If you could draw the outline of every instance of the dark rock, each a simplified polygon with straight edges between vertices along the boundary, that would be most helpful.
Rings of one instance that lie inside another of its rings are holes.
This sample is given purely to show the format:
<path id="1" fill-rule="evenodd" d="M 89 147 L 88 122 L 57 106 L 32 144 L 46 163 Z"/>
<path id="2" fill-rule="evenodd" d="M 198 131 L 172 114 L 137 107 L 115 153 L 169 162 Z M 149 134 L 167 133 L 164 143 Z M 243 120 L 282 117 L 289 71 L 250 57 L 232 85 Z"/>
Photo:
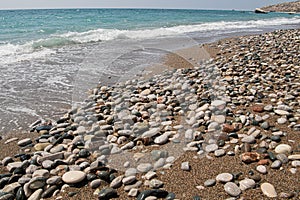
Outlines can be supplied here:
<path id="1" fill-rule="evenodd" d="M 155 189 L 151 190 L 146 190 L 142 192 L 138 195 L 137 200 L 143 200 L 149 196 L 156 196 L 158 198 L 166 198 L 168 194 L 168 192 L 164 190 L 158 189 Z"/>
<path id="2" fill-rule="evenodd" d="M 27 198 L 24 191 L 22 187 L 20 187 L 17 192 L 16 195 L 16 200 L 26 200 Z"/>
<path id="3" fill-rule="evenodd" d="M 280 142 L 281 140 L 280 136 L 276 135 L 272 135 L 274 136 L 271 136 L 270 140 L 271 138 L 271 140 L 276 142 Z"/>
<path id="4" fill-rule="evenodd" d="M 15 198 L 14 194 L 10 193 L 0 192 L 0 200 L 14 200 Z"/>
<path id="5" fill-rule="evenodd" d="M 102 189 L 99 193 L 98 199 L 101 200 L 107 200 L 112 198 L 116 198 L 118 195 L 117 196 L 117 191 L 115 189 L 109 188 L 104 188 L 106 189 Z"/>
<path id="6" fill-rule="evenodd" d="M 269 157 L 271 161 L 275 161 L 277 159 L 275 155 L 274 156 L 273 152 L 268 152 Z"/>
<path id="7" fill-rule="evenodd" d="M 38 132 L 39 132 L 43 130 L 47 130 L 47 131 L 51 130 L 53 126 L 51 125 L 45 125 L 43 126 L 39 126 L 34 129 Z"/>
<path id="8" fill-rule="evenodd" d="M 175 194 L 170 192 L 166 197 L 165 200 L 173 200 L 177 197 L 176 196 Z"/>
<path id="9" fill-rule="evenodd" d="M 69 197 L 73 197 L 78 193 L 76 192 L 69 192 L 68 195 Z"/>
<path id="10" fill-rule="evenodd" d="M 193 197 L 193 200 L 201 200 L 200 196 L 197 195 Z"/>
<path id="11" fill-rule="evenodd" d="M 78 154 L 79 157 L 82 158 L 88 158 L 86 157 L 90 156 L 90 152 L 86 149 L 81 149 Z"/>
<path id="12" fill-rule="evenodd" d="M 4 185 L 8 185 L 7 184 L 10 179 L 10 177 L 5 177 L 1 179 L 0 182 L 0 189 L 4 188 L 6 186 Z"/>
<path id="13" fill-rule="evenodd" d="M 97 175 L 90 173 L 89 174 L 88 173 L 86 177 L 88 181 L 91 181 L 97 179 Z"/>
<path id="14" fill-rule="evenodd" d="M 54 192 L 58 189 L 58 186 L 54 185 L 53 185 L 47 189 L 42 193 L 41 197 L 44 198 L 48 198 L 52 196 Z"/>
<path id="15" fill-rule="evenodd" d="M 105 181 L 109 182 L 110 178 L 110 173 L 107 171 L 101 171 L 97 174 L 99 178 Z"/>

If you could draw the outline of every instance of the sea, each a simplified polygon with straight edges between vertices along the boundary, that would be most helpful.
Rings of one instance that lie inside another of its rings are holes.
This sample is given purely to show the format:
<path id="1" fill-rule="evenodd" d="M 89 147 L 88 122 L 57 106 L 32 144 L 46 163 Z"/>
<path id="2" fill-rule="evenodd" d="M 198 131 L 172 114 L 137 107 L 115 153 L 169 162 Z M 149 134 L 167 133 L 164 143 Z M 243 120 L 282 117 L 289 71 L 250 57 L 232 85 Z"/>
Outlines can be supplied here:
<path id="1" fill-rule="evenodd" d="M 257 14 L 251 11 L 219 10 L 136 9 L 45 9 L 43 10 L 0 10 L 0 135 L 15 131 L 28 130 L 28 125 L 39 119 L 56 119 L 72 107 L 82 104 L 88 96 L 88 90 L 95 87 L 99 84 L 114 84 L 118 82 L 133 79 L 143 74 L 149 66 L 161 63 L 163 56 L 171 52 L 196 45 L 213 42 L 223 38 L 243 35 L 256 34 L 279 29 L 291 29 L 300 27 L 300 15 L 294 14 L 279 13 Z"/>

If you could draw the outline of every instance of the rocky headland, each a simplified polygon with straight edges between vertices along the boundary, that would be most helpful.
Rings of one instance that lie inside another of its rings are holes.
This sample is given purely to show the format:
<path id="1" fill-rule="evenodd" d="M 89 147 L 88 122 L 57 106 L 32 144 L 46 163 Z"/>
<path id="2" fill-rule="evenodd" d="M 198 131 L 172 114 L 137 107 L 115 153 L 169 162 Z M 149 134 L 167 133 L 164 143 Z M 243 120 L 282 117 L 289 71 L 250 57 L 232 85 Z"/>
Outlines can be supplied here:
<path id="1" fill-rule="evenodd" d="M 5 137 L 1 140 L 0 185 L 0 199 L 104 199 L 186 199 L 263 199 L 276 198 L 299 199 L 300 136 L 300 30 L 280 30 L 271 33 L 227 39 L 205 46 L 209 52 L 217 52 L 214 58 L 198 64 L 191 68 L 173 69 L 149 78 L 134 79 L 111 86 L 100 85 L 91 90 L 85 106 L 72 109 L 57 121 L 40 120 L 32 124 L 28 133 Z"/>
<path id="2" fill-rule="evenodd" d="M 279 4 L 263 7 L 261 9 L 265 11 L 274 12 L 295 12 L 299 13 L 300 11 L 300 1 L 295 1 L 293 2 L 287 2 Z"/>

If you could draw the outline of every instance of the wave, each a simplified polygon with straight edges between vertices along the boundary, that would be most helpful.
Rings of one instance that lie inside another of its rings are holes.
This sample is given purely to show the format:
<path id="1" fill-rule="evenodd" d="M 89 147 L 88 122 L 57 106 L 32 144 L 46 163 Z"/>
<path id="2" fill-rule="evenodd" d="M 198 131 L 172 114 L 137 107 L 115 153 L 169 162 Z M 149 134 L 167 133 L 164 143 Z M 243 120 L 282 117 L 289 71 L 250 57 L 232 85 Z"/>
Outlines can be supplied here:
<path id="1" fill-rule="evenodd" d="M 155 38 L 182 35 L 194 32 L 201 32 L 216 31 L 220 32 L 228 30 L 235 30 L 259 28 L 266 28 L 271 26 L 275 26 L 296 24 L 300 24 L 300 16 L 296 16 L 292 18 L 276 18 L 264 20 L 236 21 L 227 21 L 214 22 L 191 25 L 183 25 L 171 27 L 164 27 L 152 29 L 134 30 L 104 29 L 99 29 L 82 32 L 69 32 L 58 35 L 51 35 L 45 39 L 40 39 L 35 41 L 31 41 L 21 45 L 6 44 L 2 45 L 0 43 L 0 63 L 20 62 L 19 61 L 43 57 L 55 52 L 52 48 L 70 45 L 114 40 L 121 39 L 133 39 L 138 40 Z"/>

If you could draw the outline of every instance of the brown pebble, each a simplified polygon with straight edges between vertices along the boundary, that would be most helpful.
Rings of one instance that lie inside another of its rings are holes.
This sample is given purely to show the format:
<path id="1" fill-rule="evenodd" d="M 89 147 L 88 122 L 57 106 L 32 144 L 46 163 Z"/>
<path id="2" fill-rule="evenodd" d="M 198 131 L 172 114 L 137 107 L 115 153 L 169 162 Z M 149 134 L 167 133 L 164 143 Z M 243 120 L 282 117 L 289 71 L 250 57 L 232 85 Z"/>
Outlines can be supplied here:
<path id="1" fill-rule="evenodd" d="M 258 105 L 256 105 L 252 107 L 252 110 L 255 112 L 259 112 L 259 113 L 263 112 L 264 108 L 265 107 Z"/>
<path id="2" fill-rule="evenodd" d="M 268 165 L 269 163 L 270 162 L 266 159 L 261 159 L 263 160 L 259 160 L 257 164 L 258 165 Z"/>
<path id="3" fill-rule="evenodd" d="M 224 124 L 223 127 L 223 131 L 229 133 L 234 131 L 235 129 L 236 128 L 232 125 L 228 124 Z"/>
<path id="4" fill-rule="evenodd" d="M 259 154 L 256 152 L 245 152 L 247 153 L 243 153 L 241 156 L 242 161 L 247 164 L 250 163 L 258 161 L 260 158 L 260 154 Z"/>

